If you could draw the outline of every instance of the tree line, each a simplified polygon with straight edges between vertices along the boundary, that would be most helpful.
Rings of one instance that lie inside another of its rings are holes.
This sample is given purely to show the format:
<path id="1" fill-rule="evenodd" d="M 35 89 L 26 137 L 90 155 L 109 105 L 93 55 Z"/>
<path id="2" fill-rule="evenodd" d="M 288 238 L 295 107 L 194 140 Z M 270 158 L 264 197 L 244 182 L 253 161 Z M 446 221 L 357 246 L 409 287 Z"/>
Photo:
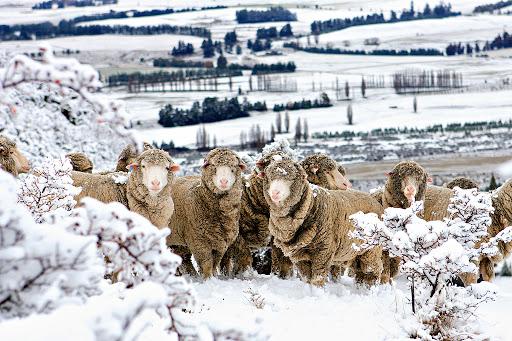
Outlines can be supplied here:
<path id="1" fill-rule="evenodd" d="M 326 93 L 321 93 L 320 99 L 316 99 L 312 101 L 310 100 L 303 99 L 300 101 L 291 102 L 284 104 L 275 104 L 273 108 L 273 112 L 281 112 L 287 110 L 293 111 L 294 110 L 302 110 L 307 109 L 318 108 L 331 107 L 332 105 L 330 99 Z"/>
<path id="2" fill-rule="evenodd" d="M 44 1 L 36 4 L 32 6 L 32 9 L 35 10 L 52 9 L 55 4 L 57 8 L 74 7 L 83 7 L 98 6 L 98 2 L 102 5 L 117 4 L 119 0 L 59 0 L 52 0 L 50 1 Z"/>
<path id="3" fill-rule="evenodd" d="M 172 59 L 166 58 L 157 58 L 153 60 L 153 67 L 166 67 L 189 68 L 214 68 L 213 62 L 209 61 L 193 61 L 181 59 L 171 58 Z"/>
<path id="4" fill-rule="evenodd" d="M 252 68 L 252 74 L 254 75 L 274 73 L 290 73 L 295 72 L 296 68 L 295 62 L 291 61 L 287 63 L 283 63 L 279 62 L 274 64 L 255 64 Z"/>
<path id="5" fill-rule="evenodd" d="M 303 47 L 299 44 L 295 42 L 288 42 L 283 44 L 284 47 L 291 48 L 302 51 L 311 53 L 324 54 L 356 55 L 391 56 L 440 56 L 444 55 L 443 52 L 437 49 L 429 48 L 420 48 L 405 50 L 386 49 L 364 50 L 349 50 L 331 47 L 319 47 L 313 46 Z"/>
<path id="6" fill-rule="evenodd" d="M 512 37 L 507 31 L 502 34 L 498 34 L 492 41 L 486 41 L 481 48 L 479 43 L 475 41 L 474 46 L 470 43 L 463 44 L 459 42 L 460 43 L 453 43 L 449 44 L 446 48 L 446 55 L 450 56 L 457 55 L 470 54 L 483 52 L 507 48 L 512 48 Z"/>
<path id="7" fill-rule="evenodd" d="M 297 21 L 297 16 L 289 10 L 279 6 L 280 7 L 270 7 L 269 9 L 261 11 L 262 10 L 250 10 L 244 9 L 236 12 L 236 19 L 239 24 L 250 23 L 272 22 L 281 21 Z"/>
<path id="8" fill-rule="evenodd" d="M 173 47 L 171 53 L 174 56 L 184 56 L 189 55 L 194 53 L 194 49 L 193 44 L 189 43 L 185 43 L 185 42 L 180 40 L 178 43 L 178 46 Z"/>
<path id="9" fill-rule="evenodd" d="M 257 29 L 256 35 L 256 39 L 275 39 L 280 38 L 293 37 L 293 31 L 291 25 L 287 22 L 278 32 L 277 27 L 273 26 L 268 28 L 261 28 Z"/>
<path id="10" fill-rule="evenodd" d="M 267 107 L 265 102 L 250 103 L 246 100 L 242 103 L 238 102 L 238 97 L 234 97 L 230 99 L 226 98 L 220 100 L 216 97 L 206 97 L 201 103 L 197 101 L 193 103 L 191 109 L 174 108 L 170 103 L 160 110 L 158 123 L 165 127 L 173 127 L 215 122 L 249 116 L 249 111 L 266 111 Z"/>
<path id="11" fill-rule="evenodd" d="M 381 137 L 397 135 L 412 134 L 440 133 L 455 132 L 465 132 L 484 131 L 494 129 L 503 128 L 512 129 L 512 120 L 505 121 L 501 120 L 497 121 L 483 121 L 477 122 L 455 123 L 445 125 L 439 124 L 434 125 L 423 128 L 410 127 L 396 128 L 382 128 L 374 129 L 369 132 L 365 131 L 353 132 L 355 131 L 329 132 L 317 132 L 313 134 L 313 137 L 318 139 L 341 138 L 349 139 L 357 137 L 366 138 L 370 135 L 374 137 Z"/>
<path id="12" fill-rule="evenodd" d="M 462 74 L 454 71 L 446 70 L 435 71 L 419 70 L 412 69 L 393 73 L 392 77 L 393 81 L 393 87 L 396 93 L 418 92 L 430 90 L 448 89 L 455 88 L 461 88 L 463 85 L 463 79 Z"/>
<path id="13" fill-rule="evenodd" d="M 105 25 L 77 26 L 65 20 L 61 20 L 57 26 L 50 22 L 46 22 L 35 24 L 11 25 L 0 25 L 0 40 L 6 41 L 13 40 L 21 40 L 44 39 L 69 36 L 94 35 L 103 35 L 107 34 L 120 35 L 150 35 L 173 34 L 187 35 L 203 37 L 209 37 L 211 32 L 207 29 L 199 27 L 187 26 L 162 25 L 134 27 L 126 25 L 109 26 Z"/>
<path id="14" fill-rule="evenodd" d="M 473 11 L 473 13 L 485 13 L 487 12 L 492 13 L 495 11 L 512 5 L 512 0 L 508 0 L 506 1 L 500 1 L 496 3 L 493 3 L 476 6 Z"/>
<path id="15" fill-rule="evenodd" d="M 410 10 L 404 9 L 399 17 L 395 11 L 390 11 L 390 19 L 385 19 L 383 14 L 372 14 L 365 16 L 356 17 L 352 18 L 334 19 L 323 21 L 314 21 L 311 25 L 311 32 L 316 35 L 341 30 L 355 26 L 391 23 L 405 21 L 442 18 L 461 15 L 461 12 L 453 12 L 450 4 L 445 4 L 442 2 L 434 7 L 433 10 L 427 3 L 423 11 L 416 12 L 414 8 L 414 2 L 411 2 Z"/>

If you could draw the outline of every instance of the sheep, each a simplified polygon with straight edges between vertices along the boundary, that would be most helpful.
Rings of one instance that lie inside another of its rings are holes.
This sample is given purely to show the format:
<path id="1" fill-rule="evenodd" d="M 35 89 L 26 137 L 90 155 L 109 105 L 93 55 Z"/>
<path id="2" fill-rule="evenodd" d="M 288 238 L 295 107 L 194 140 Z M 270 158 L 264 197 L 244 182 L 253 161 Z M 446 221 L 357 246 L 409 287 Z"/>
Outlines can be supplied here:
<path id="1" fill-rule="evenodd" d="M 306 281 L 316 286 L 323 286 L 332 265 L 340 266 L 355 259 L 360 254 L 353 249 L 352 245 L 359 242 L 348 237 L 348 233 L 355 228 L 349 220 L 349 216 L 360 211 L 367 213 L 371 212 L 381 215 L 383 211 L 382 206 L 368 194 L 353 190 L 327 190 L 308 183 L 307 174 L 300 165 L 289 159 L 284 159 L 272 163 L 264 169 L 264 192 L 265 198 L 270 208 L 269 230 L 274 238 L 274 242 L 293 263 L 297 267 L 302 278 Z M 375 282 L 380 278 L 382 271 L 382 250 L 378 246 L 367 252 L 361 260 L 364 264 L 359 268 L 360 272 L 356 273 L 356 279 L 359 283 L 363 278 L 368 285 Z"/>
<path id="2" fill-rule="evenodd" d="M 338 189 L 340 190 L 344 190 L 352 187 L 350 182 L 346 177 L 345 169 L 335 161 L 325 154 L 319 153 L 315 153 L 305 158 L 301 163 L 301 165 L 307 173 L 309 182 L 327 189 L 334 190 Z"/>
<path id="3" fill-rule="evenodd" d="M 509 226 L 512 221 L 512 178 L 493 192 L 491 200 L 494 211 L 491 215 L 491 224 L 488 229 L 488 235 L 475 245 L 477 247 L 482 243 L 495 236 L 504 229 Z M 429 221 L 442 219 L 449 216 L 448 207 L 454 194 L 453 190 L 448 188 L 435 186 L 428 186 L 426 191 L 425 200 L 424 211 L 425 220 Z M 491 282 L 494 278 L 494 265 L 512 253 L 512 243 L 507 243 L 499 242 L 498 247 L 501 253 L 493 258 L 483 257 L 478 260 L 477 265 L 483 280 Z M 473 274 L 460 274 L 459 276 L 465 285 L 471 284 L 476 282 L 478 278 Z"/>
<path id="4" fill-rule="evenodd" d="M 131 210 L 144 216 L 159 228 L 167 228 L 173 211 L 173 205 L 170 196 L 171 185 L 175 172 L 179 170 L 179 166 L 174 164 L 168 153 L 162 150 L 152 149 L 141 153 L 136 160 L 129 165 L 132 170 L 130 174 L 123 172 L 114 172 L 102 174 L 92 174 L 74 171 L 71 174 L 74 186 L 81 187 L 82 191 L 74 199 L 79 203 L 83 197 L 92 197 L 105 203 L 114 202 L 119 202 Z"/>
<path id="5" fill-rule="evenodd" d="M 404 209 L 409 207 L 413 201 L 417 201 L 424 200 L 427 184 L 432 181 L 423 167 L 414 161 L 402 161 L 397 164 L 391 172 L 387 173 L 387 179 L 384 188 L 373 193 L 372 196 L 381 203 L 384 209 L 389 207 L 400 208 Z M 401 261 L 398 257 L 390 257 L 388 251 L 383 251 L 383 260 L 384 266 L 383 275 L 381 279 L 381 283 L 387 283 L 398 275 Z"/>
<path id="6" fill-rule="evenodd" d="M 66 157 L 70 160 L 73 170 L 76 171 L 87 173 L 92 173 L 93 168 L 93 164 L 91 160 L 83 153 L 79 152 L 74 152 L 66 155 Z"/>
<path id="7" fill-rule="evenodd" d="M 458 187 L 462 189 L 470 189 L 474 188 L 479 189 L 479 186 L 477 182 L 469 178 L 465 177 L 456 177 L 446 184 L 445 187 L 452 189 L 456 187 Z"/>
<path id="8" fill-rule="evenodd" d="M 0 168 L 16 177 L 19 174 L 23 173 L 27 173 L 30 169 L 30 164 L 28 160 L 17 147 L 15 142 L 3 135 L 0 135 Z"/>
<path id="9" fill-rule="evenodd" d="M 200 176 L 189 176 L 178 178 L 172 188 L 172 196 L 175 206 L 175 212 L 170 223 L 171 233 L 167 240 L 168 247 L 182 249 L 186 247 L 196 260 L 202 277 L 206 279 L 212 277 L 216 272 L 227 249 L 237 238 L 239 231 L 240 208 L 243 189 L 241 173 L 246 167 L 238 155 L 226 148 L 218 148 L 209 152 L 205 159 Z M 183 266 L 190 268 L 190 263 Z"/>
<path id="10" fill-rule="evenodd" d="M 131 170 L 128 180 L 126 190 L 126 195 L 129 209 L 147 218 L 152 224 L 161 229 L 168 227 L 172 216 L 174 212 L 174 203 L 172 197 L 172 185 L 174 181 L 175 173 L 181 168 L 171 158 L 167 152 L 157 149 L 147 149 L 139 155 L 136 160 L 128 166 Z"/>

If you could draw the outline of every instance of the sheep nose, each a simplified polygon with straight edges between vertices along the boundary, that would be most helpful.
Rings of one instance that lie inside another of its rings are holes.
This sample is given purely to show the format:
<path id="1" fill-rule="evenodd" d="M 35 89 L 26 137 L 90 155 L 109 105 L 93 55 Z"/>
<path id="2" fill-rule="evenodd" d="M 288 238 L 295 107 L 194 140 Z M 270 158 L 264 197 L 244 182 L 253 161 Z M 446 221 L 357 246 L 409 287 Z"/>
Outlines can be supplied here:
<path id="1" fill-rule="evenodd" d="M 278 190 L 272 190 L 272 195 L 273 197 L 277 197 L 280 193 L 280 191 Z"/>
<path id="2" fill-rule="evenodd" d="M 228 181 L 226 178 L 221 178 L 220 181 L 221 185 L 227 185 Z"/>
<path id="3" fill-rule="evenodd" d="M 407 185 L 405 189 L 407 193 L 411 194 L 414 193 L 415 189 L 414 186 L 410 185 Z"/>
<path id="4" fill-rule="evenodd" d="M 153 186 L 160 186 L 160 181 L 158 180 L 152 180 L 151 183 Z"/>

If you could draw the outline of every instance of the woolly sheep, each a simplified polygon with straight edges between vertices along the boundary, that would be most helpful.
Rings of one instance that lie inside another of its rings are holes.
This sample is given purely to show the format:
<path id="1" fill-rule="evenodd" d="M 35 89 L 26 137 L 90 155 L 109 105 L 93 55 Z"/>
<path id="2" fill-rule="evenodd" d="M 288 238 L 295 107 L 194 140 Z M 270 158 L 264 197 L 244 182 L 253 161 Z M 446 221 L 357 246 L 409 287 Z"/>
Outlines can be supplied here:
<path id="1" fill-rule="evenodd" d="M 87 173 L 92 173 L 93 168 L 93 164 L 91 160 L 84 153 L 78 152 L 74 152 L 66 155 L 66 157 L 70 160 L 73 170 L 76 171 Z"/>
<path id="2" fill-rule="evenodd" d="M 114 202 L 120 202 L 131 210 L 144 216 L 159 228 L 167 228 L 173 208 L 170 191 L 175 172 L 179 169 L 178 165 L 174 164 L 167 152 L 161 150 L 153 149 L 142 153 L 130 166 L 132 170 L 130 174 L 123 172 L 116 172 L 100 174 L 92 174 L 74 171 L 72 173 L 73 185 L 83 189 L 75 198 L 78 203 L 84 197 L 92 197 L 105 203 Z"/>
<path id="3" fill-rule="evenodd" d="M 28 160 L 17 147 L 15 142 L 3 135 L 0 135 L 0 168 L 13 175 L 13 176 L 17 176 L 21 173 L 27 173 L 30 169 L 30 164 Z"/>
<path id="4" fill-rule="evenodd" d="M 238 235 L 242 189 L 242 181 L 241 172 L 247 167 L 234 152 L 225 148 L 218 148 L 209 152 L 204 161 L 201 176 L 190 176 L 178 178 L 172 188 L 172 196 L 175 206 L 175 213 L 172 217 L 170 225 L 171 233 L 167 241 L 169 246 L 173 249 L 177 247 L 182 250 L 186 247 L 196 260 L 203 278 L 209 278 L 216 272 L 227 249 L 234 242 Z M 185 268 L 191 269 L 191 264 L 183 264 Z"/>
<path id="5" fill-rule="evenodd" d="M 391 207 L 404 209 L 410 207 L 412 201 L 417 201 L 424 200 L 427 183 L 431 182 L 431 179 L 424 168 L 414 161 L 402 161 L 395 165 L 392 171 L 386 174 L 387 178 L 384 188 L 373 193 L 372 196 L 381 203 L 384 209 Z M 387 283 L 398 275 L 400 266 L 400 259 L 396 257 L 389 257 L 388 251 L 384 251 L 383 255 L 384 271 L 383 269 L 382 283 Z"/>
<path id="6" fill-rule="evenodd" d="M 447 183 L 445 187 L 452 189 L 456 187 L 458 187 L 462 189 L 470 189 L 474 188 L 479 189 L 479 184 L 475 181 L 469 178 L 465 177 L 457 177 Z"/>
<path id="7" fill-rule="evenodd" d="M 511 224 L 512 220 L 512 178 L 492 193 L 492 204 L 494 211 L 491 215 L 492 222 L 488 230 L 488 234 L 476 246 L 495 236 L 500 232 Z M 426 221 L 439 220 L 449 216 L 448 207 L 454 194 L 453 190 L 444 187 L 432 186 L 428 186 L 426 192 L 425 198 L 424 215 Z M 492 281 L 494 277 L 494 265 L 512 253 L 512 243 L 507 243 L 499 242 L 498 247 L 501 253 L 493 258 L 483 257 L 478 261 L 479 270 L 483 280 L 488 281 Z M 465 285 L 471 284 L 476 282 L 478 278 L 472 274 L 460 274 L 461 278 Z"/>
<path id="8" fill-rule="evenodd" d="M 147 218 L 154 225 L 159 228 L 167 228 L 174 211 L 174 203 L 172 197 L 172 186 L 175 177 L 175 173 L 180 169 L 179 165 L 175 164 L 168 153 L 162 150 L 156 149 L 147 149 L 139 155 L 136 160 L 128 166 L 131 170 L 127 184 L 126 193 L 129 209 Z"/>
<path id="9" fill-rule="evenodd" d="M 338 189 L 340 190 L 344 190 L 352 187 L 350 182 L 345 176 L 346 174 L 343 166 L 339 165 L 335 161 L 325 154 L 318 153 L 307 156 L 301 163 L 302 168 L 303 167 L 307 174 L 309 182 L 327 189 L 334 190 Z"/>
<path id="10" fill-rule="evenodd" d="M 348 233 L 354 229 L 348 218 L 353 214 L 360 211 L 367 213 L 372 212 L 379 215 L 383 213 L 382 206 L 368 194 L 353 190 L 341 191 L 337 190 L 333 191 L 320 188 L 307 182 L 307 174 L 301 166 L 291 160 L 284 159 L 266 166 L 264 173 L 264 192 L 265 198 L 270 208 L 270 217 L 269 228 L 275 243 L 299 270 L 302 278 L 313 285 L 322 286 L 325 282 L 332 265 L 340 266 L 355 259 L 359 254 L 351 247 L 356 241 L 348 237 Z M 362 260 L 366 264 L 361 264 L 360 272 L 356 274 L 356 279 L 359 283 L 363 278 L 369 284 L 376 282 L 380 278 L 382 270 L 381 249 L 377 247 L 369 250 Z"/>

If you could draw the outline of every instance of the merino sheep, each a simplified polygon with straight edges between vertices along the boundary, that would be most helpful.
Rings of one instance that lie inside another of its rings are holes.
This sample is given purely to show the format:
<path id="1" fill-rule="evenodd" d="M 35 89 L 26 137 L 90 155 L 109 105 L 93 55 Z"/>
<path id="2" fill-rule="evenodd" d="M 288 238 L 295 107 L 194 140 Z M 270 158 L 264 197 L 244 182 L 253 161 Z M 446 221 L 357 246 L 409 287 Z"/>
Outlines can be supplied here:
<path id="1" fill-rule="evenodd" d="M 494 191 L 491 199 L 494 212 L 490 215 L 492 222 L 488 229 L 488 234 L 475 246 L 479 246 L 482 243 L 495 236 L 500 232 L 511 224 L 512 220 L 512 179 Z M 429 221 L 434 220 L 440 220 L 449 216 L 448 207 L 454 194 L 453 190 L 444 187 L 432 186 L 428 186 L 426 191 L 425 202 L 425 220 Z M 494 277 L 494 265 L 512 253 L 512 243 L 507 243 L 499 242 L 498 247 L 501 253 L 493 258 L 483 257 L 478 261 L 479 270 L 483 280 L 488 281 L 492 281 Z M 472 274 L 461 274 L 460 276 L 465 285 L 471 284 L 476 282 L 478 278 Z"/>
<path id="2" fill-rule="evenodd" d="M 384 188 L 373 193 L 372 196 L 381 203 L 384 209 L 389 207 L 400 208 L 404 209 L 409 207 L 413 201 L 417 201 L 424 200 L 427 183 L 432 181 L 423 167 L 414 161 L 402 161 L 397 164 L 391 172 L 387 173 L 387 179 Z M 390 257 L 388 252 L 384 250 L 383 255 L 384 268 L 381 283 L 387 283 L 398 275 L 400 267 L 400 259 L 397 257 Z"/>
<path id="3" fill-rule="evenodd" d="M 144 216 L 159 228 L 167 228 L 173 211 L 173 205 L 170 192 L 175 172 L 179 169 L 178 165 L 174 164 L 168 153 L 162 150 L 152 149 L 141 153 L 135 161 L 128 166 L 132 169 L 130 174 L 123 172 L 116 172 L 104 174 L 92 174 L 72 171 L 73 185 L 83 189 L 75 198 L 78 203 L 84 197 L 92 197 L 100 201 L 107 203 L 116 201 L 121 203 L 131 210 Z"/>
<path id="4" fill-rule="evenodd" d="M 452 189 L 456 187 L 458 187 L 462 189 L 470 189 L 474 188 L 479 189 L 479 184 L 475 181 L 469 178 L 465 177 L 457 177 L 447 183 L 445 187 Z"/>
<path id="5" fill-rule="evenodd" d="M 28 160 L 21 152 L 17 147 L 15 142 L 3 135 L 0 135 L 0 168 L 7 172 L 12 174 L 13 176 L 17 176 L 21 173 L 27 173 L 30 169 L 30 164 Z"/>
<path id="6" fill-rule="evenodd" d="M 70 160 L 73 170 L 76 171 L 87 173 L 92 173 L 93 168 L 93 164 L 91 160 L 84 153 L 78 152 L 74 152 L 66 155 L 66 157 Z"/>
<path id="7" fill-rule="evenodd" d="M 346 174 L 343 166 L 339 165 L 335 161 L 325 154 L 317 153 L 308 156 L 301 162 L 301 166 L 303 167 L 307 174 L 309 182 L 327 189 L 334 190 L 344 190 L 352 187 L 350 182 L 345 176 Z"/>
<path id="8" fill-rule="evenodd" d="M 358 242 L 348 237 L 348 233 L 355 228 L 349 220 L 349 216 L 360 211 L 367 213 L 372 212 L 380 215 L 383 213 L 382 206 L 368 194 L 354 190 L 338 191 L 331 191 L 309 184 L 307 180 L 307 174 L 301 166 L 291 160 L 284 160 L 272 163 L 264 169 L 264 192 L 265 198 L 270 208 L 270 217 L 269 230 L 274 238 L 274 242 L 293 263 L 298 268 L 302 278 L 313 285 L 322 286 L 325 282 L 332 265 L 340 266 L 355 259 L 359 254 L 352 248 L 352 244 Z M 362 260 L 366 263 L 360 267 L 361 272 L 356 274 L 356 281 L 372 279 L 368 284 L 374 283 L 380 278 L 382 271 L 381 249 L 377 247 L 368 251 Z"/>
<path id="9" fill-rule="evenodd" d="M 174 181 L 175 173 L 180 169 L 179 165 L 175 164 L 167 152 L 157 149 L 147 149 L 138 156 L 135 162 L 129 165 L 131 169 L 127 185 L 126 191 L 129 209 L 147 218 L 154 225 L 159 228 L 167 228 L 174 211 L 174 203 L 172 197 L 172 185 Z"/>
<path id="10" fill-rule="evenodd" d="M 172 188 L 172 196 L 175 206 L 175 213 L 172 217 L 170 225 L 171 233 L 167 240 L 168 244 L 172 249 L 178 246 L 182 250 L 186 247 L 196 260 L 203 278 L 209 278 L 216 272 L 226 251 L 238 236 L 241 200 L 243 188 L 241 173 L 246 167 L 240 158 L 231 150 L 224 148 L 218 148 L 209 152 L 204 161 L 201 176 L 190 176 L 178 178 Z M 190 268 L 190 263 L 183 266 Z"/>

